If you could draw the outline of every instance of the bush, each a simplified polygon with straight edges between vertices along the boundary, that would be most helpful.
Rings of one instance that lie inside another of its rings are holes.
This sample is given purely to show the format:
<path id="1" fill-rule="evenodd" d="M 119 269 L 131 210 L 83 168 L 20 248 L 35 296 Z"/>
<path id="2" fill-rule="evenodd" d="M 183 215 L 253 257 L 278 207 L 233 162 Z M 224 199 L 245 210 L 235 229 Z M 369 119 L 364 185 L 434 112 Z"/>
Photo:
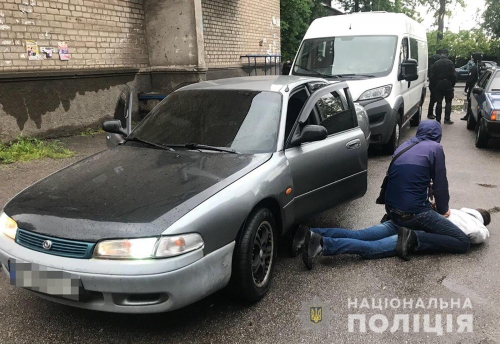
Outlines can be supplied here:
<path id="1" fill-rule="evenodd" d="M 0 144 L 0 164 L 9 164 L 18 161 L 27 161 L 44 158 L 46 157 L 54 159 L 58 159 L 72 157 L 75 153 L 65 148 L 61 142 L 56 140 L 48 142 L 39 140 L 35 138 L 19 136 L 17 139 L 9 144 Z"/>

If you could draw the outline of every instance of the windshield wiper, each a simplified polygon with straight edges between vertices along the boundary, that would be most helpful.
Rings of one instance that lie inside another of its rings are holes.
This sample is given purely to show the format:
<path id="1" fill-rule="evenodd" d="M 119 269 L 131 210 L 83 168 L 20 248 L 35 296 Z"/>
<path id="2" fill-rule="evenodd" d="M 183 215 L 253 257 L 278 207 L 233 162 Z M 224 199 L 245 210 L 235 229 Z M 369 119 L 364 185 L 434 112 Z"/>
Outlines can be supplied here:
<path id="1" fill-rule="evenodd" d="M 315 70 L 306 68 L 301 66 L 297 66 L 300 68 L 306 71 L 314 73 L 317 76 L 319 76 L 323 78 L 332 78 L 330 77 L 338 78 L 338 76 L 334 75 L 323 74 Z"/>
<path id="2" fill-rule="evenodd" d="M 367 74 L 339 74 L 334 76 L 341 78 L 339 77 L 359 77 L 357 76 L 362 77 L 375 77 L 375 75 Z"/>
<path id="3" fill-rule="evenodd" d="M 195 143 L 188 143 L 184 144 L 174 144 L 170 145 L 170 144 L 167 146 L 179 147 L 183 147 L 189 149 L 201 149 L 217 151 L 221 152 L 225 152 L 235 154 L 242 154 L 237 151 L 233 149 L 213 146 Z"/>
<path id="4" fill-rule="evenodd" d="M 145 144 L 158 148 L 166 150 L 175 151 L 174 149 L 169 146 L 162 145 L 154 143 L 152 143 L 136 137 L 132 137 L 130 138 L 126 138 L 125 140 L 126 142 L 131 141 L 139 142 Z"/>

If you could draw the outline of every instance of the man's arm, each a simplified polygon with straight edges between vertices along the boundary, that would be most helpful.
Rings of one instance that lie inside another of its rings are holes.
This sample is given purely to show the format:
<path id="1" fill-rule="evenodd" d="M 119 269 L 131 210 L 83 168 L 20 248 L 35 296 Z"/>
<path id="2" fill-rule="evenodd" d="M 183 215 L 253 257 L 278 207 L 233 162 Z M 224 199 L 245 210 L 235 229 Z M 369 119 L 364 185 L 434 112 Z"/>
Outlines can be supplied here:
<path id="1" fill-rule="evenodd" d="M 434 197 L 436 201 L 437 212 L 443 215 L 447 214 L 449 210 L 449 194 L 447 177 L 446 173 L 445 158 L 444 151 L 441 145 L 439 145 L 436 150 L 434 154 L 434 162 L 433 171 L 431 171 L 431 177 L 433 181 L 433 189 Z"/>
<path id="2" fill-rule="evenodd" d="M 449 70 L 449 79 L 453 86 L 455 86 L 457 80 L 456 71 L 455 73 L 454 65 L 451 63 L 448 68 Z"/>

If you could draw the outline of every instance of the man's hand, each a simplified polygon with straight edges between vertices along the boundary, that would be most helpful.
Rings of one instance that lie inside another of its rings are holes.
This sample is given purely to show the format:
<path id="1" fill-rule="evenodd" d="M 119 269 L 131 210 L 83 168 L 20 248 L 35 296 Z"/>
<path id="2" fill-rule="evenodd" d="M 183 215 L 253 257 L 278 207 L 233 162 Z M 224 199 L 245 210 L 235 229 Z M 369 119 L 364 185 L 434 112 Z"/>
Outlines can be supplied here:
<path id="1" fill-rule="evenodd" d="M 445 214 L 442 215 L 446 218 L 448 218 L 450 216 L 451 212 L 449 209 Z"/>

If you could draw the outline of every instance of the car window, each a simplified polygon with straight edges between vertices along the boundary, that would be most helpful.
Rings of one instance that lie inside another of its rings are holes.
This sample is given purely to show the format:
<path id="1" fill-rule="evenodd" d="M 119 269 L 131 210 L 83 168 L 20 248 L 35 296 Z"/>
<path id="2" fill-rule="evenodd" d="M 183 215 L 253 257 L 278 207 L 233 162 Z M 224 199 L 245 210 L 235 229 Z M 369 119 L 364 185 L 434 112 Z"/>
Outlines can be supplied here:
<path id="1" fill-rule="evenodd" d="M 400 75 L 402 71 L 401 68 L 401 63 L 409 58 L 409 57 L 408 38 L 403 38 L 400 49 L 399 60 L 399 73 Z"/>
<path id="2" fill-rule="evenodd" d="M 495 92 L 499 92 L 500 90 L 500 72 L 496 72 L 491 83 L 489 87 L 489 90 Z"/>
<path id="3" fill-rule="evenodd" d="M 230 148 L 242 153 L 250 154 L 272 152 L 276 150 L 281 112 L 282 97 L 280 93 L 242 90 L 220 90 L 203 89 L 199 90 L 188 90 L 173 92 L 151 111 L 148 115 L 134 130 L 131 134 L 131 138 L 137 138 L 160 145 L 180 145 L 191 143 Z"/>
<path id="4" fill-rule="evenodd" d="M 419 43 L 416 39 L 412 38 L 410 38 L 410 48 L 411 58 L 417 61 L 418 63 L 419 57 Z"/>
<path id="5" fill-rule="evenodd" d="M 491 72 L 489 71 L 487 72 L 486 72 L 481 80 L 479 81 L 478 86 L 482 88 L 485 88 L 491 76 Z"/>
<path id="6" fill-rule="evenodd" d="M 349 108 L 345 99 L 337 92 L 332 92 L 321 97 L 316 104 L 317 111 L 320 118 L 319 124 L 323 126 L 327 129 L 329 135 L 341 132 L 355 127 L 355 123 L 353 117 L 352 112 Z"/>
<path id="7" fill-rule="evenodd" d="M 289 99 L 288 104 L 285 131 L 285 142 L 289 136 L 292 129 L 301 111 L 307 100 L 308 96 L 307 92 L 305 88 L 302 88 L 292 94 Z"/>

